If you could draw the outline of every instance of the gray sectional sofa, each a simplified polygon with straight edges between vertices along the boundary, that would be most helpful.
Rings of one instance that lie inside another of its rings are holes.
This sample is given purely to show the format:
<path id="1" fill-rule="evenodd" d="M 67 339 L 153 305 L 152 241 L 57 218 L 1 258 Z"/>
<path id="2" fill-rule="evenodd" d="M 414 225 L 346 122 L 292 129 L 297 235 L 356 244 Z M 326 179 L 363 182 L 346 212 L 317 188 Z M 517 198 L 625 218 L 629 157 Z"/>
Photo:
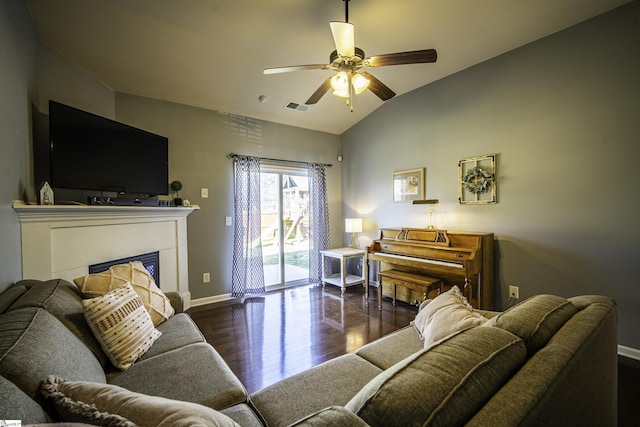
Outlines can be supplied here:
<path id="1" fill-rule="evenodd" d="M 23 280 L 0 293 L 0 419 L 19 419 L 25 424 L 77 421 L 115 425 L 126 425 L 359 426 L 427 425 L 442 426 L 533 426 L 548 425 L 615 426 L 617 422 L 617 372 L 616 305 L 609 297 L 583 296 L 567 299 L 549 295 L 536 296 L 503 313 L 479 312 L 489 320 L 481 326 L 461 330 L 426 347 L 414 326 L 409 326 L 362 347 L 356 353 L 344 355 L 248 395 L 246 390 L 214 348 L 210 346 L 189 316 L 183 313 L 179 294 L 167 293 L 177 313 L 157 327 L 162 333 L 148 351 L 127 370 L 114 369 L 88 327 L 83 316 L 82 295 L 74 284 L 58 279 L 46 281 Z M 76 410 L 78 404 L 92 415 L 90 419 Z M 105 409 L 101 400 L 106 395 L 111 399 Z"/>

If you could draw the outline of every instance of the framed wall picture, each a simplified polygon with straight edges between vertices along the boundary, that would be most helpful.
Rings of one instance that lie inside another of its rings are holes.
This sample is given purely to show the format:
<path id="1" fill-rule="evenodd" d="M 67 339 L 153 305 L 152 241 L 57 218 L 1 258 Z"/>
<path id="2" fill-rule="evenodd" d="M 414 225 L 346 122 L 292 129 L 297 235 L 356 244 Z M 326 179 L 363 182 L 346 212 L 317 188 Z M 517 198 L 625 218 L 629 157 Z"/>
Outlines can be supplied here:
<path id="1" fill-rule="evenodd" d="M 460 204 L 493 204 L 497 203 L 496 157 L 495 154 L 468 158 L 459 161 L 458 165 L 459 185 L 458 183 L 459 201 Z"/>
<path id="2" fill-rule="evenodd" d="M 419 200 L 424 199 L 425 189 L 424 168 L 417 169 L 394 172 L 393 175 L 393 202 L 410 202 L 414 200 Z"/>

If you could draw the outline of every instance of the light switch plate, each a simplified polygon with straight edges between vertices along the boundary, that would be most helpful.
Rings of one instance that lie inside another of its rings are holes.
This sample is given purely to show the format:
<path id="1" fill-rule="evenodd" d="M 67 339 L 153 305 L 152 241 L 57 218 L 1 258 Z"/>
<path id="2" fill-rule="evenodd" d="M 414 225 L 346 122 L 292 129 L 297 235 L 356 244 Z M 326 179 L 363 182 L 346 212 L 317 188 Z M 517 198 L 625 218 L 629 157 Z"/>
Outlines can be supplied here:
<path id="1" fill-rule="evenodd" d="M 201 198 L 208 198 L 208 188 L 201 188 Z"/>

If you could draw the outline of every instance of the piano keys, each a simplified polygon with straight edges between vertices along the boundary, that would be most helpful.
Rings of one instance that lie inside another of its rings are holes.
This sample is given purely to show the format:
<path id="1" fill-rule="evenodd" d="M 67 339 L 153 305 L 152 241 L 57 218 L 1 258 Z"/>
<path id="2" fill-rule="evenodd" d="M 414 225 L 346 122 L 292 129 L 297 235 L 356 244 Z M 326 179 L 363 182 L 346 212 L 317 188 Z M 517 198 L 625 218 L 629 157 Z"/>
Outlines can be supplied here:
<path id="1" fill-rule="evenodd" d="M 378 262 L 378 273 L 390 270 L 397 272 L 405 272 L 407 277 L 424 276 L 431 279 L 423 283 L 436 283 L 433 278 L 440 279 L 440 290 L 457 285 L 475 308 L 490 310 L 494 309 L 494 233 L 452 232 L 442 230 L 422 228 L 382 228 L 380 232 L 380 238 L 376 240 L 367 248 L 365 277 L 367 281 L 366 288 L 368 289 L 369 274 L 374 262 Z M 420 302 L 434 287 L 420 286 L 421 280 L 411 279 L 403 286 L 402 280 L 398 279 L 398 274 L 383 275 L 382 295 L 410 303 Z M 392 286 L 387 286 L 385 280 L 393 276 Z"/>

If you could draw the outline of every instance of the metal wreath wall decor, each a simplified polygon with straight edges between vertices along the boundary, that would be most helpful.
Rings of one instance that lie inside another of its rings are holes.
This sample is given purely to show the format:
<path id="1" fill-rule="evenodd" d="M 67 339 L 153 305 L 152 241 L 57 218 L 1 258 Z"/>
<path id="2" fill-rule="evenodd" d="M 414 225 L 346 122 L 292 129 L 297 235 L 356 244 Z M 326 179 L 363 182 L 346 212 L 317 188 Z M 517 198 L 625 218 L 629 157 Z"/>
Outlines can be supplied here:
<path id="1" fill-rule="evenodd" d="M 491 184 L 492 178 L 492 174 L 487 173 L 479 166 L 475 166 L 467 171 L 463 179 L 463 185 L 465 190 L 470 192 L 474 194 L 486 193 L 489 189 Z"/>

